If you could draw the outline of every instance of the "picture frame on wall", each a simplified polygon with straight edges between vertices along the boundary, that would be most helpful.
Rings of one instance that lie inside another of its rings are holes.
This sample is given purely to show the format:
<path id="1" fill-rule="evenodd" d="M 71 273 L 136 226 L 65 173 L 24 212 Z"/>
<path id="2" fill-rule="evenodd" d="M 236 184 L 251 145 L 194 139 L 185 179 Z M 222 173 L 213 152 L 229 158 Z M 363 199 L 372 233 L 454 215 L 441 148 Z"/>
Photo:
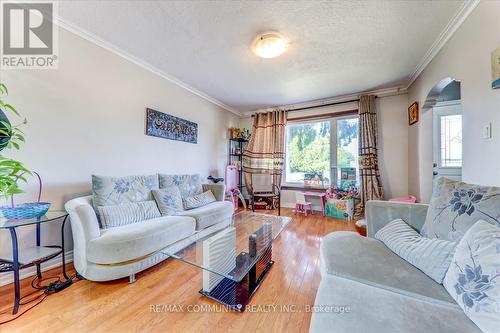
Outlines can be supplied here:
<path id="1" fill-rule="evenodd" d="M 419 115 L 418 102 L 414 102 L 413 105 L 412 103 L 408 109 L 408 114 L 409 124 L 410 126 L 418 122 L 419 120 Z"/>
<path id="2" fill-rule="evenodd" d="M 492 89 L 499 89 L 500 87 L 500 46 L 493 51 L 491 56 L 492 74 L 492 81 L 491 85 Z"/>
<path id="3" fill-rule="evenodd" d="M 197 144 L 198 125 L 196 123 L 148 108 L 146 108 L 146 135 L 172 140 L 185 142 L 195 144 Z"/>

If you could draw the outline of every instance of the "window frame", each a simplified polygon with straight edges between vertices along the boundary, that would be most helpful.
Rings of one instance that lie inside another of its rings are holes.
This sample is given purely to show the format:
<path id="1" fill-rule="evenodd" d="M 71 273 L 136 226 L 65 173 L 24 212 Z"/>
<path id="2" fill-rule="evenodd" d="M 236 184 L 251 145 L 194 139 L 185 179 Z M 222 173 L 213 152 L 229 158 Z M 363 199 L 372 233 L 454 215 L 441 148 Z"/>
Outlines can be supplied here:
<path id="1" fill-rule="evenodd" d="M 287 181 L 288 153 L 288 124 L 301 124 L 314 123 L 328 121 L 330 122 L 330 169 L 329 167 L 330 175 L 329 174 L 330 184 L 338 184 L 338 178 L 337 143 L 337 124 L 338 120 L 349 119 L 359 119 L 359 115 L 352 113 L 350 114 L 345 114 L 337 116 L 329 115 L 325 118 L 321 118 L 322 115 L 314 116 L 309 119 L 300 118 L 296 120 L 290 118 L 287 122 L 285 130 L 285 147 L 284 170 L 284 175 L 282 179 L 281 185 L 287 187 L 298 187 L 303 186 L 303 182 L 293 182 Z M 359 131 L 358 133 L 358 141 L 359 139 Z"/>

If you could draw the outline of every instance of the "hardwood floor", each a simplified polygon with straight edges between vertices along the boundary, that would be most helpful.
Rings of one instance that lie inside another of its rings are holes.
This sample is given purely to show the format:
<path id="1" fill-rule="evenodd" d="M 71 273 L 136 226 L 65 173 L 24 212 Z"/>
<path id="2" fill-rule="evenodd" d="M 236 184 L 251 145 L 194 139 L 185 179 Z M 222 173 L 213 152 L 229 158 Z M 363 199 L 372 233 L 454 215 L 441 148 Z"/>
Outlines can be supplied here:
<path id="1" fill-rule="evenodd" d="M 137 282 L 130 285 L 126 279 L 103 283 L 79 281 L 59 293 L 49 296 L 40 304 L 13 321 L 0 326 L 0 332 L 188 332 L 309 332 L 310 313 L 305 312 L 305 306 L 313 304 L 320 279 L 319 264 L 319 248 L 321 237 L 333 231 L 344 230 L 354 231 L 354 223 L 321 216 L 318 212 L 312 216 L 294 215 L 290 209 L 282 209 L 282 215 L 294 216 L 293 220 L 273 244 L 274 265 L 250 303 L 252 310 L 241 313 L 229 312 L 199 312 L 201 306 L 215 306 L 219 304 L 199 295 L 198 291 L 201 287 L 202 279 L 199 269 L 173 259 L 169 259 L 137 275 Z M 12 286 L 0 287 L 0 323 L 14 317 L 9 314 L 13 295 Z M 33 293 L 29 279 L 23 280 L 22 295 Z M 60 274 L 60 268 L 43 273 L 46 277 Z M 29 308 L 30 304 L 21 306 L 20 313 Z M 162 311 L 162 307 L 170 306 L 170 311 Z M 156 304 L 161 312 L 151 310 Z M 73 267 L 69 264 L 70 275 L 74 273 Z"/>

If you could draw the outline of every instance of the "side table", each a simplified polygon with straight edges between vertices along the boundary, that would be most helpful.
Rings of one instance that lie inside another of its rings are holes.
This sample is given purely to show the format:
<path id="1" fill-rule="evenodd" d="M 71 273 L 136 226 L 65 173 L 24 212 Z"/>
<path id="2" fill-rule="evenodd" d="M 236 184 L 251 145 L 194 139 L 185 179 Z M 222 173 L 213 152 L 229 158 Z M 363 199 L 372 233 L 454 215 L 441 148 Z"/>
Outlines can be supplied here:
<path id="1" fill-rule="evenodd" d="M 65 260 L 64 227 L 69 215 L 65 212 L 60 212 L 52 211 L 43 216 L 30 219 L 16 219 L 10 220 L 4 219 L 0 219 L 0 230 L 9 230 L 12 243 L 12 258 L 0 258 L 0 272 L 8 272 L 12 271 L 14 275 L 14 305 L 12 315 L 18 312 L 20 300 L 20 288 L 19 273 L 20 269 L 26 268 L 36 265 L 37 278 L 42 278 L 41 269 L 41 264 L 61 254 L 63 274 L 65 279 L 70 279 L 67 274 L 65 266 Z M 61 233 L 61 245 L 56 245 L 42 246 L 40 241 L 41 231 L 41 225 L 47 223 L 58 221 L 62 218 Z M 36 246 L 23 249 L 19 252 L 16 228 L 30 225 L 36 225 Z"/>

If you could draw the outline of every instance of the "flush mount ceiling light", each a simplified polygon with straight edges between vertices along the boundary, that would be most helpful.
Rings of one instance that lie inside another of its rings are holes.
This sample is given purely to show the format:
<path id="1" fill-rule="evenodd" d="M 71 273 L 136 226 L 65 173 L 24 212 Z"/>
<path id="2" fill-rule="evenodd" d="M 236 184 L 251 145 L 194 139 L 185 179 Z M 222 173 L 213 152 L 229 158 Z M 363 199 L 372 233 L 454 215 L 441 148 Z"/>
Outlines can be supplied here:
<path id="1" fill-rule="evenodd" d="M 288 41 L 284 37 L 284 36 L 276 32 L 269 32 L 258 35 L 253 41 L 251 47 L 252 50 L 257 56 L 268 59 L 270 58 L 274 58 L 284 53 L 288 47 Z"/>

